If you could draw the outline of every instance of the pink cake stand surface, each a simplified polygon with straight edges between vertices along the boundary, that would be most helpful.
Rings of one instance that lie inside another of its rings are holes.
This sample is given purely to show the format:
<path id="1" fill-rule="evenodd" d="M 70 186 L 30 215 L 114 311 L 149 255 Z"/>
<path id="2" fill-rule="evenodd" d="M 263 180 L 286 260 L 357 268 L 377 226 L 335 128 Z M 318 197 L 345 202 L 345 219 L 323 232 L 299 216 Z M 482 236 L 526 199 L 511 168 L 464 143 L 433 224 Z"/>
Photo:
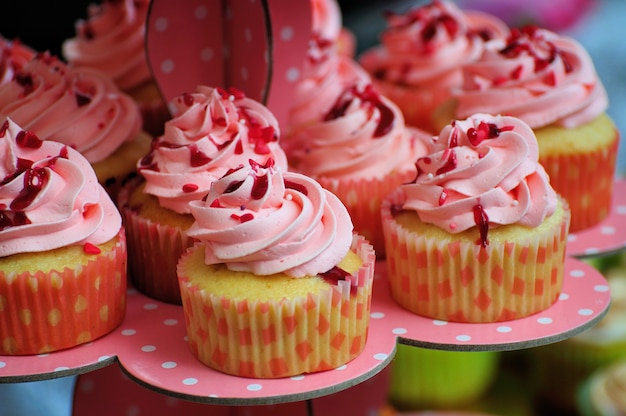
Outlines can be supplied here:
<path id="1" fill-rule="evenodd" d="M 613 192 L 613 200 L 609 216 L 597 225 L 589 229 L 574 233 L 570 233 L 568 240 L 567 253 L 569 256 L 580 257 L 588 257 L 603 254 L 607 254 L 618 251 L 626 247 L 626 178 L 618 178 L 615 182 Z"/>
<path id="2" fill-rule="evenodd" d="M 310 399 L 335 393 L 353 386 L 374 376 L 387 366 L 394 355 L 396 342 L 437 349 L 469 351 L 489 351 L 522 349 L 558 341 L 573 336 L 594 325 L 608 311 L 610 292 L 606 280 L 592 267 L 577 259 L 569 258 L 566 262 L 563 295 L 549 310 L 524 319 L 490 324 L 463 324 L 439 321 L 417 316 L 398 307 L 390 297 L 387 287 L 385 262 L 377 263 L 368 342 L 362 354 L 351 362 L 334 370 L 313 374 L 281 379 L 251 379 L 229 376 L 207 368 L 193 357 L 187 346 L 182 307 L 155 301 L 131 289 L 128 295 L 128 310 L 124 322 L 112 333 L 94 342 L 67 350 L 38 356 L 0 356 L 0 382 L 15 382 L 51 378 L 74 374 L 81 374 L 101 368 L 117 361 L 129 377 L 145 387 L 173 397 L 210 404 L 241 405 L 271 404 Z"/>

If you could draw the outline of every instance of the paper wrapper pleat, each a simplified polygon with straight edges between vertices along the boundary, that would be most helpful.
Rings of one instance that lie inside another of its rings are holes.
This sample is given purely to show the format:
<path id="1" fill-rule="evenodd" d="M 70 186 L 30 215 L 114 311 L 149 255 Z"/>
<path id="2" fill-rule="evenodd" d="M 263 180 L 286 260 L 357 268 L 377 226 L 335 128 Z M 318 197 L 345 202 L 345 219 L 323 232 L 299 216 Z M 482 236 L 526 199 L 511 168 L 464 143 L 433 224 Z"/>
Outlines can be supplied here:
<path id="1" fill-rule="evenodd" d="M 127 267 L 126 242 L 122 228 L 118 237 L 119 241 L 112 250 L 92 256 L 86 265 L 60 270 L 26 272 L 15 275 L 8 275 L 0 270 L 0 355 L 28 355 L 45 353 L 68 348 L 92 341 L 110 332 L 120 324 L 124 317 L 126 309 Z"/>
<path id="2" fill-rule="evenodd" d="M 382 259 L 385 255 L 385 248 L 380 215 L 380 211 L 382 200 L 402 184 L 412 181 L 416 174 L 414 169 L 408 169 L 402 172 L 395 172 L 381 178 L 361 179 L 347 179 L 341 180 L 323 177 L 317 177 L 318 181 L 323 187 L 336 195 L 345 205 L 352 219 L 355 231 L 371 243 L 374 248 L 377 258 Z"/>
<path id="3" fill-rule="evenodd" d="M 179 270 L 182 300 L 189 343 L 192 353 L 205 365 L 221 372 L 239 376 L 257 378 L 277 378 L 332 369 L 351 361 L 361 353 L 367 340 L 375 259 L 373 248 L 363 237 L 354 235 L 352 249 L 363 259 L 363 265 L 352 278 L 352 283 L 346 280 L 328 286 L 327 290 L 301 297 L 271 301 L 260 301 L 248 300 L 236 301 L 209 293 L 192 284 L 185 274 L 185 254 L 181 259 Z"/>
<path id="4" fill-rule="evenodd" d="M 154 299 L 174 304 L 181 304 L 180 290 L 176 273 L 176 268 L 178 260 L 184 251 L 194 243 L 188 236 L 186 231 L 178 227 L 156 223 L 140 216 L 125 204 L 127 188 L 124 188 L 120 194 L 120 208 L 127 231 L 129 272 L 132 283 L 140 292 Z"/>
<path id="5" fill-rule="evenodd" d="M 570 232 L 575 232 L 589 228 L 599 223 L 607 217 L 611 208 L 617 155 L 618 151 L 619 136 L 617 134 L 614 141 L 609 148 L 576 155 L 567 155 L 539 156 L 539 161 L 544 167 L 550 178 L 550 184 L 569 204 L 571 212 Z"/>
<path id="6" fill-rule="evenodd" d="M 395 221 L 391 212 L 391 207 L 402 203 L 402 191 L 397 191 L 382 203 L 382 219 L 385 236 L 389 287 L 393 299 L 404 308 L 418 315 L 446 321 L 463 322 L 493 322 L 517 319 L 545 310 L 556 301 L 562 289 L 569 214 L 564 215 L 564 220 L 557 226 L 542 233 L 531 232 L 528 238 L 503 244 L 491 244 L 485 247 L 475 243 L 451 239 L 446 241 L 413 232 L 403 227 Z"/>

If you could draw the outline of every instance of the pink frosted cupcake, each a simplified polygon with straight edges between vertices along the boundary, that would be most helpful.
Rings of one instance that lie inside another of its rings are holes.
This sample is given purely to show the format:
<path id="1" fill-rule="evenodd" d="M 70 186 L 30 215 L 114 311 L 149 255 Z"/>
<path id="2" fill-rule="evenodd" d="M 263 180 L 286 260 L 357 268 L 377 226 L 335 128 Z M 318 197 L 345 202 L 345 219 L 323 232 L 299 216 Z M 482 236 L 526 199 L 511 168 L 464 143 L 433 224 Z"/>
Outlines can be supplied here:
<path id="1" fill-rule="evenodd" d="M 462 81 L 461 67 L 479 58 L 487 40 L 507 37 L 508 31 L 506 25 L 494 16 L 472 11 L 462 11 L 453 2 L 436 0 L 424 5 L 412 8 L 403 14 L 387 14 L 388 27 L 380 36 L 381 44 L 365 51 L 359 59 L 360 64 L 371 74 L 379 91 L 398 105 L 403 112 L 407 124 L 414 126 L 435 134 L 440 130 L 430 120 L 435 109 L 450 97 L 451 89 L 461 85 Z"/>
<path id="2" fill-rule="evenodd" d="M 155 139 L 149 152 L 137 164 L 140 177 L 124 186 L 118 201 L 126 224 L 129 244 L 129 268 L 132 280 L 140 291 L 154 298 L 172 303 L 180 303 L 180 294 L 176 277 L 176 264 L 180 255 L 192 242 L 186 232 L 193 222 L 189 205 L 190 201 L 200 200 L 206 196 L 212 183 L 230 169 L 251 159 L 264 163 L 272 157 L 278 165 L 286 169 L 287 163 L 285 153 L 279 145 L 279 129 L 276 119 L 266 107 L 234 89 L 228 91 L 198 85 L 196 92 L 183 94 L 172 101 L 177 111 L 175 117 L 166 123 L 164 134 Z"/>
<path id="3" fill-rule="evenodd" d="M 136 161 L 149 150 L 151 137 L 141 130 L 141 117 L 136 105 L 130 97 L 123 93 L 102 73 L 87 68 L 77 69 L 66 65 L 59 59 L 47 53 L 39 53 L 16 73 L 11 82 L 0 86 L 0 120 L 9 117 L 25 129 L 30 130 L 42 139 L 61 142 L 81 152 L 91 163 L 100 182 L 114 199 L 122 183 L 136 172 Z"/>
<path id="4" fill-rule="evenodd" d="M 566 203 L 555 193 L 543 168 L 537 161 L 538 149 L 536 138 L 530 127 L 517 118 L 476 114 L 467 119 L 454 121 L 443 129 L 433 145 L 432 154 L 417 159 L 418 174 L 414 182 L 403 185 L 382 203 L 382 219 L 386 248 L 389 284 L 392 296 L 401 306 L 419 315 L 447 321 L 468 322 L 492 322 L 521 318 L 548 308 L 556 301 L 561 291 L 570 214 Z"/>
<path id="5" fill-rule="evenodd" d="M 375 258 L 371 245 L 353 232 L 349 214 L 338 199 L 312 179 L 298 173 L 284 172 L 270 160 L 263 166 L 251 160 L 231 170 L 213 184 L 206 200 L 190 202 L 195 222 L 187 233 L 199 241 L 181 257 L 178 268 L 185 320 L 191 351 L 202 363 L 218 371 L 243 377 L 274 378 L 328 370 L 347 363 L 363 352 L 367 338 Z"/>
<path id="6" fill-rule="evenodd" d="M 0 85 L 6 84 L 12 80 L 15 74 L 21 70 L 25 64 L 35 56 L 36 52 L 31 48 L 25 45 L 16 39 L 12 40 L 5 39 L 0 34 Z"/>
<path id="7" fill-rule="evenodd" d="M 138 103 L 142 116 L 144 130 L 155 136 L 162 133 L 164 123 L 170 115 L 150 72 L 145 51 L 145 27 L 150 0 L 116 1 L 102 0 L 100 4 L 89 4 L 86 19 L 77 21 L 75 37 L 65 40 L 62 46 L 63 57 L 73 66 L 93 68 L 105 73 L 123 91 L 128 94 Z"/>
<path id="8" fill-rule="evenodd" d="M 344 88 L 328 86 L 334 92 L 333 106 L 315 122 L 293 126 L 283 143 L 292 169 L 315 179 L 325 188 L 336 194 L 348 209 L 357 232 L 365 237 L 374 247 L 378 257 L 384 257 L 385 249 L 380 218 L 380 202 L 401 184 L 413 180 L 417 172 L 414 163 L 417 158 L 426 154 L 429 136 L 422 132 L 405 126 L 402 114 L 396 105 L 376 92 L 370 83 L 355 83 Z M 320 90 L 320 94 L 329 95 Z"/>
<path id="9" fill-rule="evenodd" d="M 4 178 L 0 184 L 0 309 L 0 355 L 20 355 L 45 353 L 71 347 L 91 341 L 113 330 L 123 320 L 126 304 L 126 244 L 120 214 L 108 195 L 99 183 L 89 162 L 79 153 L 67 145 L 52 141 L 42 141 L 33 133 L 22 129 L 10 119 L 5 119 L 0 130 L 0 176 Z"/>
<path id="10" fill-rule="evenodd" d="M 447 124 L 450 118 L 463 118 L 477 112 L 512 115 L 525 121 L 535 132 L 539 145 L 539 161 L 545 168 L 556 191 L 566 199 L 572 211 L 571 231 L 576 232 L 597 224 L 608 215 L 611 207 L 618 145 L 620 135 L 613 122 L 605 113 L 608 106 L 608 97 L 588 54 L 576 40 L 536 27 L 526 27 L 516 31 L 504 42 L 494 42 L 487 47 L 478 61 L 464 66 L 464 84 L 454 92 L 454 97 L 437 111 L 440 126 Z"/>

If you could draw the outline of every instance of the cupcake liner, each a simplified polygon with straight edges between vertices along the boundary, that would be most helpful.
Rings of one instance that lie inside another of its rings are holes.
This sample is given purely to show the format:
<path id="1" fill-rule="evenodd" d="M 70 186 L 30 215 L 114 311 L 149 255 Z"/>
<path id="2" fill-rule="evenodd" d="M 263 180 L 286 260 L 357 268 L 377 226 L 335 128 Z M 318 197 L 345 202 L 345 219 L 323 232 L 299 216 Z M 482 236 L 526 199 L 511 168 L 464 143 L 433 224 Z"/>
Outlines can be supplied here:
<path id="1" fill-rule="evenodd" d="M 30 272 L 8 275 L 0 270 L 0 355 L 28 355 L 45 353 L 68 348 L 92 341 L 110 332 L 120 324 L 124 317 L 126 309 L 126 243 L 123 228 L 118 235 L 118 242 L 111 250 L 97 255 L 90 255 L 90 260 L 83 266 L 58 270 Z"/>
<path id="2" fill-rule="evenodd" d="M 381 259 L 385 257 L 385 247 L 380 214 L 382 200 L 402 184 L 409 182 L 415 178 L 414 168 L 403 172 L 396 172 L 386 175 L 381 178 L 359 179 L 346 179 L 342 180 L 323 177 L 316 178 L 321 186 L 335 194 L 344 204 L 351 216 L 355 231 L 371 243 L 374 248 L 377 258 Z"/>
<path id="3" fill-rule="evenodd" d="M 389 400 L 398 410 L 412 410 L 436 408 L 445 408 L 449 409 L 464 406 L 478 399 L 485 394 L 497 375 L 500 358 L 500 352 L 466 352 L 434 350 L 398 344 L 391 370 L 389 393 Z"/>
<path id="4" fill-rule="evenodd" d="M 191 282 L 185 273 L 190 253 L 203 249 L 202 245 L 193 246 L 181 259 L 179 265 L 179 275 L 187 332 L 191 351 L 200 361 L 209 367 L 222 372 L 238 376 L 258 378 L 277 378 L 332 369 L 344 364 L 358 356 L 364 348 L 367 337 L 375 258 L 372 246 L 362 237 L 354 235 L 352 249 L 363 259 L 363 264 L 351 280 L 340 281 L 319 293 L 310 293 L 308 296 L 264 302 L 252 300 L 235 301 L 205 292 Z"/>
<path id="5" fill-rule="evenodd" d="M 172 304 L 181 304 L 180 290 L 176 273 L 176 268 L 178 260 L 185 250 L 193 244 L 193 240 L 187 236 L 186 231 L 181 228 L 156 223 L 140 216 L 125 204 L 121 204 L 121 211 L 127 231 L 128 245 L 128 256 L 129 272 L 132 283 L 142 293 L 152 298 Z M 120 202 L 126 199 L 121 197 Z"/>
<path id="6" fill-rule="evenodd" d="M 587 152 L 583 154 L 569 155 L 539 155 L 539 163 L 543 165 L 550 178 L 551 186 L 568 202 L 571 212 L 570 232 L 576 232 L 590 227 L 597 224 L 607 217 L 611 209 L 618 144 L 618 135 L 615 139 L 609 148 L 601 149 L 594 152 Z"/>
<path id="7" fill-rule="evenodd" d="M 389 287 L 393 299 L 405 309 L 422 316 L 448 321 L 461 322 L 493 322 L 517 319 L 545 310 L 556 301 L 561 291 L 563 280 L 565 249 L 569 216 L 567 212 L 559 225 L 541 234 L 531 233 L 529 238 L 504 244 L 490 244 L 485 248 L 472 242 L 455 240 L 453 236 L 447 241 L 412 232 L 399 225 L 394 219 L 391 213 L 392 206 L 403 203 L 403 194 L 399 189 L 382 203 L 382 220 L 385 236 Z"/>

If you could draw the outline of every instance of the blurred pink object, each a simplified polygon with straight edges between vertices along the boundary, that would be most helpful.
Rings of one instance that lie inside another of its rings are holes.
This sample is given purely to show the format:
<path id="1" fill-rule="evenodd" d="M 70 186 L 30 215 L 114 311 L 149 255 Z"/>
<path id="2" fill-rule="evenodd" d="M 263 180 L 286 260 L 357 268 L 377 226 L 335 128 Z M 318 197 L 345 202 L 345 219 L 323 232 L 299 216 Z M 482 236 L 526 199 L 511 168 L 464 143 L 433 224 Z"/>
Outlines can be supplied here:
<path id="1" fill-rule="evenodd" d="M 569 29 L 589 15 L 597 4 L 599 0 L 507 0 L 503 1 L 483 0 L 457 0 L 459 8 L 483 11 L 496 15 L 512 27 L 519 27 L 528 24 L 532 24 L 558 32 Z"/>

